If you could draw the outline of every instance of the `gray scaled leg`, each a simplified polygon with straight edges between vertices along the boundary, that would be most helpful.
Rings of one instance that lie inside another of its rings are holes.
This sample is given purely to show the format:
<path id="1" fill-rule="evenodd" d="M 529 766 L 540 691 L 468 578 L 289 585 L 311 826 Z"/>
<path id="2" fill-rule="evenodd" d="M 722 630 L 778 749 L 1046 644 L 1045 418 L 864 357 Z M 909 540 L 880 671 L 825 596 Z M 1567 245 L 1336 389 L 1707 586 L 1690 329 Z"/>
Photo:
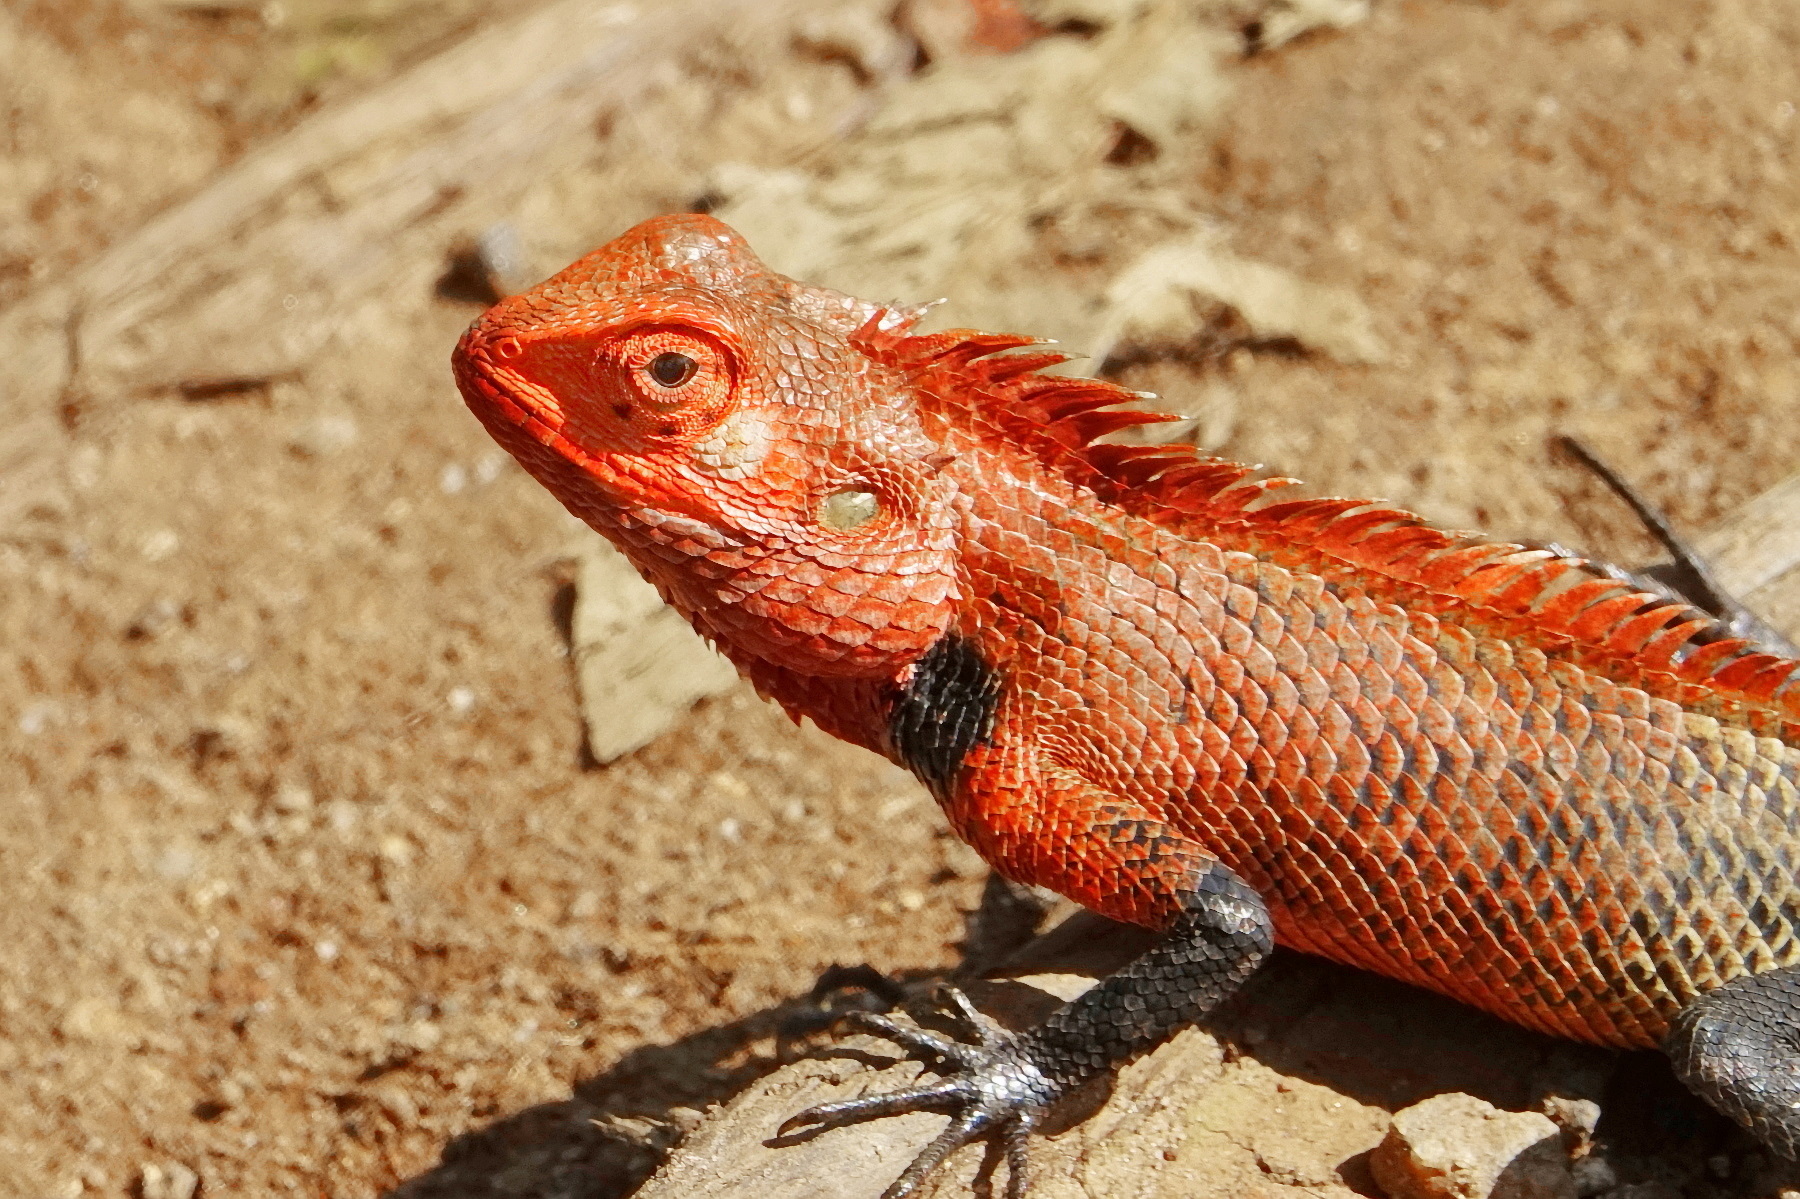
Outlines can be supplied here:
<path id="1" fill-rule="evenodd" d="M 1702 996 L 1678 1015 L 1664 1044 L 1678 1077 L 1702 1098 L 1747 1129 L 1772 1150 L 1790 1161 L 1800 1161 L 1800 966 L 1737 979 Z"/>
<path id="2" fill-rule="evenodd" d="M 1013 1035 L 993 1029 L 957 993 L 950 992 L 951 1008 L 974 1033 L 979 1045 L 954 1042 L 871 1013 L 851 1013 L 849 1022 L 944 1063 L 951 1077 L 888 1094 L 819 1105 L 797 1114 L 782 1125 L 783 1134 L 808 1125 L 821 1128 L 920 1110 L 949 1112 L 952 1121 L 884 1194 L 882 1199 L 905 1199 L 956 1147 L 992 1133 L 1003 1137 L 1008 1163 L 1007 1199 L 1023 1199 L 1026 1187 L 1025 1144 L 1045 1108 L 1086 1080 L 1160 1044 L 1224 1000 L 1267 958 L 1273 946 L 1272 924 L 1259 895 L 1223 864 L 1208 860 L 1197 867 L 1182 895 L 1181 914 L 1158 944 L 1029 1030 Z"/>

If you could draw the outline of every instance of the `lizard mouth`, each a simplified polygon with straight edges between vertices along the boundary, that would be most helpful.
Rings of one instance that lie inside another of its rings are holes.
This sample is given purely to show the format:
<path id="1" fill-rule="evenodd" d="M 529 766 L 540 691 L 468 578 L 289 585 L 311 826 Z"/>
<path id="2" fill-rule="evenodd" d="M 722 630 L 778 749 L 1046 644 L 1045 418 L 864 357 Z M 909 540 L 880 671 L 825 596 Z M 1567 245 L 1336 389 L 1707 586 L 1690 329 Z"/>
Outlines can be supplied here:
<path id="1" fill-rule="evenodd" d="M 497 440 L 523 462 L 541 455 L 545 448 L 573 460 L 585 462 L 590 456 L 564 436 L 565 414 L 555 396 L 504 367 L 499 360 L 517 355 L 517 342 L 511 338 L 489 339 L 478 323 L 467 332 L 454 353 L 454 372 L 458 387 L 467 406 Z"/>

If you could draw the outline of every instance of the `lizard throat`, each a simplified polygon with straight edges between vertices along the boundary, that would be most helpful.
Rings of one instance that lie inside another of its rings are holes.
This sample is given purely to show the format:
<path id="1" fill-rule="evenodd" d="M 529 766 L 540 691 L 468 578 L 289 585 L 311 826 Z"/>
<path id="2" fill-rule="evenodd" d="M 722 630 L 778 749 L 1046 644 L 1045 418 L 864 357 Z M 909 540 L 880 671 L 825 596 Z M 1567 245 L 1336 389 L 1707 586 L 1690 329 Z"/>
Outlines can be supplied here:
<path id="1" fill-rule="evenodd" d="M 888 718 L 888 733 L 893 752 L 940 800 L 947 796 L 969 753 L 987 739 L 992 730 L 1001 690 L 1002 677 L 970 640 L 955 633 L 946 633 L 917 661 Z"/>

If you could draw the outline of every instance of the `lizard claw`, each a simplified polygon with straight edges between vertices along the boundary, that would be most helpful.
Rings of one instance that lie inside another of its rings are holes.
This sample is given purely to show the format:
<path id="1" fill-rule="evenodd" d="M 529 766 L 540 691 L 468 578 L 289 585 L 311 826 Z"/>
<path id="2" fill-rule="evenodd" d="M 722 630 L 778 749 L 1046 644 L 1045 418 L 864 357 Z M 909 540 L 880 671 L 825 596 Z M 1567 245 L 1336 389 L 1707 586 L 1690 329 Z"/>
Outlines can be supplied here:
<path id="1" fill-rule="evenodd" d="M 899 1023 L 885 1016 L 859 1011 L 847 1014 L 848 1022 L 866 1032 L 888 1039 L 922 1056 L 936 1059 L 954 1073 L 939 1082 L 915 1085 L 890 1093 L 815 1105 L 787 1119 L 778 1131 L 783 1135 L 809 1126 L 818 1131 L 887 1116 L 920 1111 L 950 1112 L 952 1120 L 918 1155 L 880 1199 L 903 1199 L 914 1194 L 920 1183 L 958 1147 L 991 1134 L 1002 1139 L 1008 1166 L 1007 1199 L 1026 1199 L 1027 1144 L 1044 1106 L 1056 1098 L 1058 1089 L 1022 1052 L 1018 1040 L 978 1013 L 959 989 L 945 986 L 939 992 L 945 1010 L 979 1042 L 969 1045 Z"/>

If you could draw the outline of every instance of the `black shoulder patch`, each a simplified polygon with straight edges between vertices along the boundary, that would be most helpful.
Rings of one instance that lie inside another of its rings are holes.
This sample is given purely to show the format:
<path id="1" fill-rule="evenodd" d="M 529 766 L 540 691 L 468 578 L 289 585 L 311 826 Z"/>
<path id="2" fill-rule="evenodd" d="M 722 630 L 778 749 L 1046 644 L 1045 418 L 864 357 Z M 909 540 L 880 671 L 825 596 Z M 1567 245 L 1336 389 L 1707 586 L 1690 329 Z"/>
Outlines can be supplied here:
<path id="1" fill-rule="evenodd" d="M 970 751 L 990 734 L 1000 693 L 1000 675 L 981 655 L 972 641 L 951 632 L 943 636 L 916 662 L 911 679 L 898 698 L 889 716 L 889 735 L 899 759 L 935 793 L 943 796 Z"/>

